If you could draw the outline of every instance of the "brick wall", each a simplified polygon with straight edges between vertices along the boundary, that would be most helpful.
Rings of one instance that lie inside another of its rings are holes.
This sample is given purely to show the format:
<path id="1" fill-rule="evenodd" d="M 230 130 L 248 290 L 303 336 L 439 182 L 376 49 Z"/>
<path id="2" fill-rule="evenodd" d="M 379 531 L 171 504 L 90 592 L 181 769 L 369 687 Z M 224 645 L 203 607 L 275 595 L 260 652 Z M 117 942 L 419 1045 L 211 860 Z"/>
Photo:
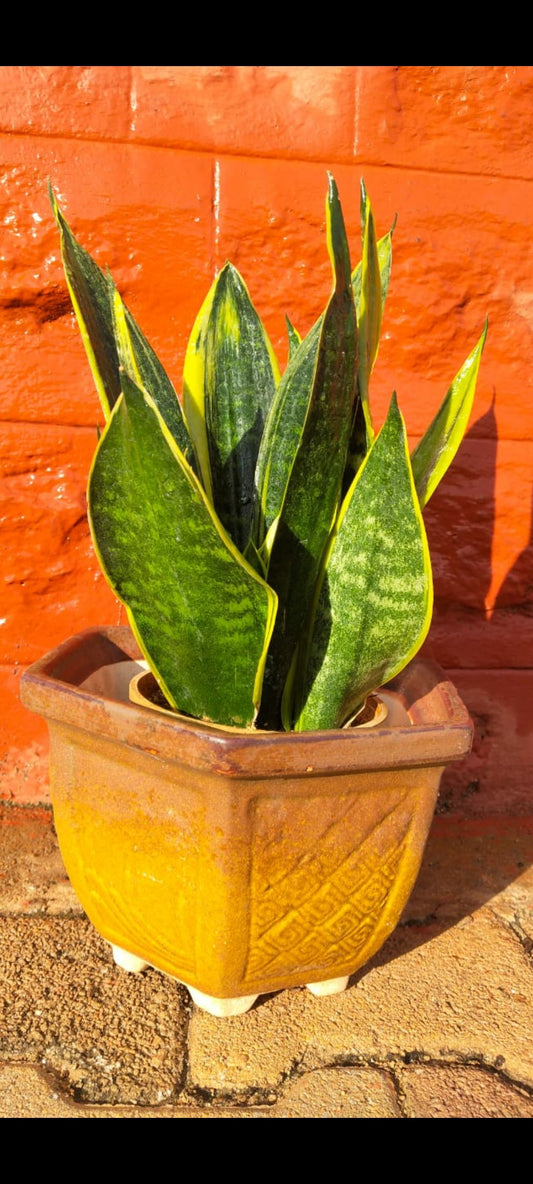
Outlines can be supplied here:
<path id="1" fill-rule="evenodd" d="M 86 247 L 113 273 L 122 293 L 180 389 L 184 351 L 194 316 L 217 268 L 229 257 L 242 272 L 282 361 L 286 355 L 284 313 L 305 332 L 325 305 L 331 281 L 323 227 L 327 168 L 333 171 L 339 186 L 355 260 L 358 256 L 358 185 L 363 174 L 382 234 L 398 212 L 392 280 L 372 394 L 378 420 L 396 388 L 413 441 L 421 434 L 489 316 L 490 326 L 472 422 L 462 450 L 425 513 L 435 572 L 436 616 L 425 650 L 451 672 L 478 723 L 474 751 L 469 761 L 445 777 L 440 808 L 472 814 L 530 810 L 533 757 L 529 709 L 533 696 L 532 399 L 531 380 L 533 158 L 529 144 L 533 107 L 533 67 L 358 67 L 338 66 L 24 67 L 0 66 L 0 352 L 1 547 L 0 658 L 0 798 L 22 801 L 47 800 L 47 729 L 18 703 L 19 677 L 25 665 L 69 635 L 91 624 L 117 622 L 122 616 L 94 560 L 85 513 L 85 484 L 101 413 L 66 293 L 46 187 L 49 177 L 66 215 Z"/>

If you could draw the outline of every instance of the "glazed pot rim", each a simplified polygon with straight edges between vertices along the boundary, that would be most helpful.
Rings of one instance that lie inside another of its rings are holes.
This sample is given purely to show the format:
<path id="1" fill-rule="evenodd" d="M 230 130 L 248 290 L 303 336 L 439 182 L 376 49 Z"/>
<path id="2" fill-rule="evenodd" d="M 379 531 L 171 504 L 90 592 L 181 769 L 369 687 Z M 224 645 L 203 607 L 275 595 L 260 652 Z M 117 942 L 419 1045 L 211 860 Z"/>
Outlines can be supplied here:
<path id="1" fill-rule="evenodd" d="M 473 730 L 469 715 L 454 687 L 436 664 L 417 658 L 386 687 L 404 703 L 410 719 L 410 725 L 375 729 L 350 728 L 296 733 L 260 731 L 234 732 L 183 716 L 161 714 L 127 702 L 127 690 L 121 698 L 87 688 L 96 672 L 119 663 L 139 664 L 140 654 L 136 641 L 127 625 L 88 629 L 66 641 L 28 668 L 21 680 L 21 698 L 26 706 L 42 715 L 52 727 L 69 727 L 101 736 L 102 743 L 119 741 L 160 759 L 207 768 L 216 764 L 222 774 L 229 771 L 235 778 L 254 776 L 260 763 L 262 776 L 277 778 L 289 769 L 295 777 L 305 776 L 310 769 L 318 775 L 361 769 L 443 765 L 466 756 L 470 750 Z"/>

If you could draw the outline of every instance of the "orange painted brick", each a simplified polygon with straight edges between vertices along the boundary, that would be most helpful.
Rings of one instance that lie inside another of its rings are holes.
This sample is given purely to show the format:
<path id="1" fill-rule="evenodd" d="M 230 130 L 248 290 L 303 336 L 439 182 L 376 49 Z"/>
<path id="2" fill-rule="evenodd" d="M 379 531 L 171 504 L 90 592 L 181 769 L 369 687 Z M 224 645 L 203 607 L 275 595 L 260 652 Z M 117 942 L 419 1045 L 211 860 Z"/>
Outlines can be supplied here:
<path id="1" fill-rule="evenodd" d="M 0 130 L 35 135 L 98 137 L 105 139 L 123 139 L 127 137 L 131 122 L 131 66 L 3 66 L 0 72 Z"/>
<path id="2" fill-rule="evenodd" d="M 378 424 L 383 421 L 393 389 L 397 392 L 412 434 L 422 434 L 440 404 L 449 384 L 478 340 L 488 314 L 489 334 L 479 375 L 475 420 L 493 409 L 492 433 L 525 440 L 533 436 L 533 405 L 522 394 L 528 389 L 532 315 L 529 306 L 533 261 L 529 209 L 529 186 L 523 182 L 471 179 L 465 194 L 463 179 L 370 168 L 364 176 L 374 208 L 379 235 L 386 233 L 399 212 L 393 239 L 393 271 L 383 325 L 382 341 L 370 391 Z M 331 282 L 325 235 L 324 202 L 327 181 L 325 167 L 305 163 L 226 158 L 219 162 L 215 234 L 218 266 L 230 257 L 242 272 L 277 349 L 285 349 L 285 311 L 300 330 L 307 331 L 328 300 Z M 359 204 L 360 169 L 338 166 L 335 170 L 348 229 L 353 265 L 360 259 Z"/>
<path id="3" fill-rule="evenodd" d="M 30 309 L 0 309 L 0 420 L 19 421 L 54 424 L 60 421 L 66 424 L 94 426 L 103 423 L 103 415 L 94 383 L 73 315 L 69 308 L 52 321 L 40 323 Z M 62 298 L 67 292 L 57 289 Z"/>
<path id="4" fill-rule="evenodd" d="M 433 619 L 428 637 L 423 648 L 423 655 L 437 662 L 445 670 L 455 668 L 476 669 L 523 668 L 530 665 L 533 652 L 533 605 L 509 608 L 496 608 L 488 612 L 444 600 L 436 600 L 434 609 Z"/>
<path id="5" fill-rule="evenodd" d="M 379 235 L 386 232 L 396 209 L 399 217 L 393 238 L 393 262 L 391 283 L 384 316 L 381 345 L 371 387 L 379 421 L 384 415 L 392 390 L 396 390 L 412 433 L 422 433 L 440 403 L 448 385 L 481 334 L 486 315 L 489 319 L 489 332 L 480 369 L 474 416 L 476 420 L 494 408 L 493 430 L 498 436 L 525 440 L 533 436 L 533 404 L 523 396 L 529 385 L 529 361 L 533 320 L 532 286 L 533 264 L 529 184 L 518 181 L 470 177 L 466 186 L 462 177 L 365 168 L 365 180 L 374 207 Z"/>
<path id="6" fill-rule="evenodd" d="M 533 488 L 533 444 L 517 441 L 496 441 L 476 439 L 470 434 L 463 442 L 455 459 L 427 507 L 424 514 L 433 563 L 436 595 L 442 602 L 454 602 L 479 610 L 501 608 L 525 609 L 533 604 L 533 546 L 531 508 Z"/>
<path id="7" fill-rule="evenodd" d="M 353 140 L 356 67 L 334 66 L 133 66 L 132 103 L 135 109 L 131 135 L 141 140 L 215 152 L 323 160 L 327 162 L 351 159 Z"/>
<path id="8" fill-rule="evenodd" d="M 45 722 L 22 706 L 19 696 L 20 678 L 24 667 L 12 666 L 0 666 L 0 801 L 10 801 L 15 800 L 19 803 L 49 801 L 49 782 L 48 759 L 49 748 L 48 733 Z"/>
<path id="9" fill-rule="evenodd" d="M 94 431 L 39 425 L 3 425 L 0 434 L 0 518 L 2 525 L 2 548 L 0 556 L 0 662 L 29 663 L 68 636 L 92 624 L 118 621 L 119 607 L 103 578 L 93 551 L 86 515 L 86 479 L 96 444 Z"/>
<path id="10" fill-rule="evenodd" d="M 492 581 L 488 602 L 502 608 L 533 609 L 533 441 L 524 442 L 501 441 L 498 446 L 495 480 L 495 530 L 492 560 Z M 533 649 L 528 659 L 533 662 Z"/>
<path id="11" fill-rule="evenodd" d="M 355 127 L 355 155 L 365 161 L 442 172 L 509 176 L 533 179 L 533 163 L 530 148 L 530 133 L 533 110 L 533 66 L 367 66 L 358 68 Z"/>
<path id="12" fill-rule="evenodd" d="M 13 162 L 6 174 L 0 213 L 6 227 L 0 271 L 6 325 L 0 414 L 14 417 L 19 385 L 34 390 L 28 379 L 29 358 L 46 326 L 47 343 L 42 355 L 45 389 L 36 409 L 28 392 L 28 416 L 58 418 L 54 377 L 58 351 L 64 359 L 67 383 L 77 386 L 75 352 L 66 357 L 62 327 L 45 319 L 67 308 L 55 234 L 42 184 L 47 171 L 55 176 L 58 192 L 66 195 L 66 212 L 85 245 L 113 272 L 125 297 L 179 386 L 184 349 L 198 306 L 209 285 L 216 264 L 229 257 L 240 267 L 277 346 L 285 350 L 284 311 L 289 312 L 299 327 L 307 330 L 328 299 L 330 280 L 324 230 L 325 167 L 294 162 L 223 159 L 217 170 L 208 159 L 152 150 L 80 144 L 77 171 L 46 140 L 40 150 L 40 171 L 28 163 L 27 143 L 19 139 L 5 143 Z M 525 439 L 533 433 L 533 407 L 522 396 L 528 384 L 531 325 L 529 288 L 533 251 L 530 241 L 527 184 L 472 179 L 465 202 L 458 177 L 431 178 L 382 169 L 366 172 L 380 234 L 390 226 L 396 209 L 401 213 L 394 237 L 393 277 L 384 320 L 382 344 L 371 389 L 378 422 L 383 416 L 393 388 L 397 390 L 412 433 L 422 432 L 489 315 L 490 330 L 481 370 L 476 410 L 488 412 L 494 397 L 495 427 L 500 435 Z M 358 201 L 359 169 L 339 167 L 337 172 L 355 260 L 359 252 Z M 90 422 L 94 416 L 94 400 L 87 419 L 71 408 L 71 395 L 64 413 L 69 422 Z M 30 342 L 27 360 L 17 346 L 19 332 Z M 160 163 L 166 170 L 155 179 L 148 166 Z"/>
<path id="13" fill-rule="evenodd" d="M 220 162 L 217 176 L 219 191 L 216 228 L 216 264 L 220 267 L 229 258 L 240 270 L 249 288 L 252 299 L 270 334 L 278 357 L 284 361 L 287 353 L 286 313 L 303 336 L 325 308 L 331 289 L 331 268 L 327 250 L 325 219 L 325 200 L 327 189 L 327 171 L 325 167 L 294 162 L 224 158 Z M 352 228 L 359 225 L 357 178 L 349 169 L 336 169 L 338 184 L 345 180 L 341 193 L 346 218 Z"/>
<path id="14" fill-rule="evenodd" d="M 0 254 L 0 418 L 93 424 L 97 410 L 94 388 L 78 332 L 75 328 L 60 260 L 59 239 L 48 200 L 45 180 L 50 177 L 65 213 L 79 239 L 102 267 L 109 267 L 128 305 L 161 357 L 176 385 L 180 387 L 184 352 L 196 313 L 213 275 L 213 165 L 207 158 L 161 150 L 80 142 L 73 152 L 72 143 L 17 137 L 0 138 L 4 161 L 0 191 L 0 223 L 3 227 Z"/>
<path id="15" fill-rule="evenodd" d="M 467 759 L 445 772 L 439 797 L 441 811 L 453 810 L 469 816 L 510 813 L 529 815 L 533 814 L 533 731 L 531 727 L 531 703 L 533 699 L 533 670 L 470 670 L 456 669 L 449 672 L 473 718 L 475 729 L 472 753 Z"/>

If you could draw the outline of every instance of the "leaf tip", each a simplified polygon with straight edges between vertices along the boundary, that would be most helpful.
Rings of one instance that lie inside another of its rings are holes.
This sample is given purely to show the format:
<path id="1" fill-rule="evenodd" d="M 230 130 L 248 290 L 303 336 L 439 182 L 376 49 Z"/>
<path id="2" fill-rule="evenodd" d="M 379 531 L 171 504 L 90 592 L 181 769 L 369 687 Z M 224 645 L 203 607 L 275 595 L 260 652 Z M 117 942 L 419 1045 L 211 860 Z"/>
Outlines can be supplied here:
<path id="1" fill-rule="evenodd" d="M 48 176 L 47 185 L 48 195 L 53 214 L 57 223 L 61 228 L 61 221 L 62 217 L 54 190 L 52 186 L 51 178 Z"/>
<path id="2" fill-rule="evenodd" d="M 338 188 L 334 176 L 329 170 L 327 173 L 328 183 L 328 201 L 330 202 L 336 199 L 338 200 Z"/>

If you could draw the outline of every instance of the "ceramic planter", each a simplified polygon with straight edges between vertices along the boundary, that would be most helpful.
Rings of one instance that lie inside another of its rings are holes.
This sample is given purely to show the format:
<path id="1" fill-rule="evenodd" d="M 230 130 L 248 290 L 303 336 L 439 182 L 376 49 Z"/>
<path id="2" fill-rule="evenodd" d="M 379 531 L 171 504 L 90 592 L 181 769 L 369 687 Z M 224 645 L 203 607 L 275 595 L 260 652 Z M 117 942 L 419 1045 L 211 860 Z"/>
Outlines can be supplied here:
<path id="1" fill-rule="evenodd" d="M 218 1015 L 245 1011 L 259 994 L 306 983 L 318 994 L 342 989 L 350 976 L 376 952 L 397 923 L 417 876 L 444 766 L 469 752 L 473 726 L 455 690 L 436 666 L 416 659 L 386 690 L 389 717 L 379 728 L 296 734 L 252 733 L 213 728 L 182 716 L 162 714 L 128 702 L 128 687 L 139 652 L 128 628 L 91 630 L 71 639 L 29 669 L 22 680 L 22 701 L 47 719 L 50 732 L 51 791 L 57 832 L 66 868 L 83 907 L 102 936 L 113 945 L 116 960 L 130 970 L 151 965 L 187 984 L 195 1000 Z"/>

